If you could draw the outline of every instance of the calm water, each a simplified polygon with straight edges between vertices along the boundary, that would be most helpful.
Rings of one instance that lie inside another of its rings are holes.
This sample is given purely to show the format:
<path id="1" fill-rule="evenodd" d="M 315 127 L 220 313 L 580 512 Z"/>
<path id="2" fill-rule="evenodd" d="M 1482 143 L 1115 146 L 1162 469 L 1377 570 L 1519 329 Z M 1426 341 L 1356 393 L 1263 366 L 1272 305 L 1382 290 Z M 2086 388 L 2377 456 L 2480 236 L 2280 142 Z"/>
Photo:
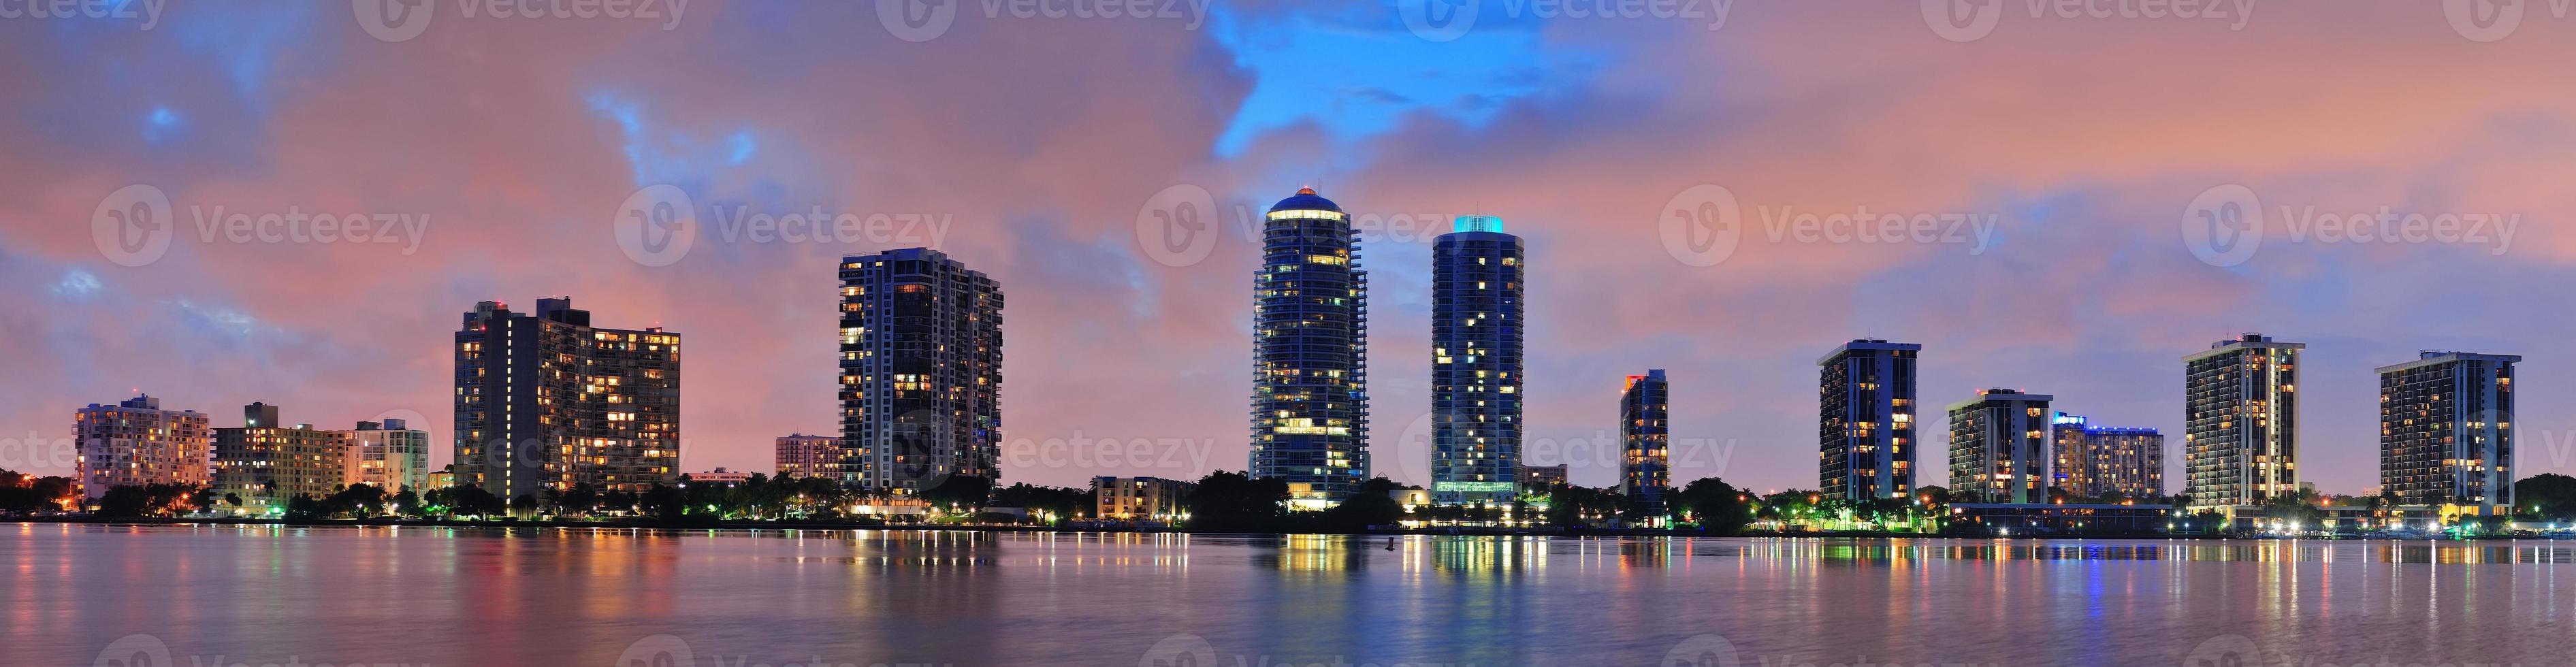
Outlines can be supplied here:
<path id="1" fill-rule="evenodd" d="M 287 664 L 578 665 L 664 667 L 917 664 L 1251 665 L 1366 664 L 1747 665 L 2210 665 L 2500 664 L 2567 665 L 2576 654 L 2576 542 L 2317 542 L 1408 538 L 1389 539 L 783 531 L 465 530 L 426 528 L 120 527 L 0 524 L 1 664 L 149 667 Z"/>

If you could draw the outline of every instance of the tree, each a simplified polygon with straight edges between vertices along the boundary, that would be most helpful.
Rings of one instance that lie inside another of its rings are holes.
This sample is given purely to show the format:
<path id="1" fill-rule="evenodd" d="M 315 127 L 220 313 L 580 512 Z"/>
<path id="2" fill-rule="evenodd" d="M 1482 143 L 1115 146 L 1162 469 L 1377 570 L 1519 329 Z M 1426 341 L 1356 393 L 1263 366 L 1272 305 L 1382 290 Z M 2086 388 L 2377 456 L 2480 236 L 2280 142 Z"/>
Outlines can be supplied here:
<path id="1" fill-rule="evenodd" d="M 1718 478 L 1710 477 L 1693 481 L 1680 490 L 1667 496 L 1677 513 L 1689 515 L 1700 524 L 1703 531 L 1729 536 L 1739 532 L 1754 519 L 1749 495 Z"/>
<path id="2" fill-rule="evenodd" d="M 1551 525 L 1567 527 L 1583 527 L 1599 525 L 1602 521 L 1616 517 L 1626 503 L 1624 497 L 1615 491 L 1566 484 L 1552 488 L 1547 519 Z"/>
<path id="3" fill-rule="evenodd" d="M 2525 478 L 2515 483 L 2513 488 L 2518 512 L 2532 519 L 2556 522 L 2576 519 L 2576 478 L 2549 472 Z"/>
<path id="4" fill-rule="evenodd" d="M 952 508 L 971 508 L 983 506 L 989 498 L 993 488 L 993 479 L 973 476 L 951 476 L 938 485 L 920 493 L 920 499 L 934 505 Z"/>
<path id="5" fill-rule="evenodd" d="M 361 483 L 348 485 L 343 490 L 324 499 L 324 511 L 331 516 L 353 516 L 357 518 L 367 518 L 384 506 L 387 496 L 381 488 L 371 485 Z"/>
<path id="6" fill-rule="evenodd" d="M 1271 530 L 1279 526 L 1286 515 L 1285 503 L 1290 499 L 1286 482 L 1277 478 L 1253 479 L 1245 473 L 1218 471 L 1202 477 L 1193 492 L 1184 498 L 1190 517 L 1188 524 L 1192 530 Z"/>
<path id="7" fill-rule="evenodd" d="M 161 517 L 170 516 L 183 507 L 190 496 L 200 493 L 195 487 L 163 483 L 111 486 L 101 497 L 98 515 L 104 517 L 123 518 Z"/>
<path id="8" fill-rule="evenodd" d="M 1400 521 L 1404 513 L 1401 505 L 1390 493 L 1404 489 L 1401 485 L 1382 477 L 1376 477 L 1363 482 L 1357 486 L 1349 497 L 1323 512 L 1320 518 L 1329 529 L 1348 531 L 1363 531 L 1373 526 L 1392 525 Z"/>
<path id="9" fill-rule="evenodd" d="M 1047 512 L 1061 519 L 1088 514 L 1097 507 L 1095 490 L 1041 486 L 1017 483 L 995 490 L 990 504 L 1001 507 L 1022 507 L 1031 511 L 1033 517 L 1039 512 Z"/>

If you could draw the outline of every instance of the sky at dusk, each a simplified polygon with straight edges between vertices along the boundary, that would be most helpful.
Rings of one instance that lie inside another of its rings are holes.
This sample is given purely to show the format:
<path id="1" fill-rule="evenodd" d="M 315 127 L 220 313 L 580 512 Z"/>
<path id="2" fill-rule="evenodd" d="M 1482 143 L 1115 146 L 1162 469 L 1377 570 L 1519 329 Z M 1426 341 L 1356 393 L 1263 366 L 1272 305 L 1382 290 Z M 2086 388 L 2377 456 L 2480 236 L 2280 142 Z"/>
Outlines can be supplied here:
<path id="1" fill-rule="evenodd" d="M 770 469 L 773 437 L 836 430 L 837 258 L 928 245 L 996 278 L 1006 292 L 1003 480 L 1074 486 L 1100 474 L 1184 477 L 1245 466 L 1257 212 L 1311 185 L 1366 225 L 1360 263 L 1370 272 L 1372 447 L 1380 475 L 1427 483 L 1430 243 L 1457 215 L 1494 214 L 1528 241 L 1528 457 L 1570 464 L 1578 484 L 1614 482 L 1616 398 L 1623 376 L 1661 367 L 1672 377 L 1676 481 L 1715 475 L 1756 490 L 1815 486 L 1816 358 L 1846 339 L 1872 337 L 1922 343 L 1923 484 L 1945 483 L 1947 405 L 1994 386 L 2056 395 L 2058 409 L 2169 434 L 2168 487 L 2180 491 L 2182 356 L 2247 331 L 2307 343 L 2300 469 L 2325 492 L 2362 493 L 2377 485 L 2377 367 L 2412 360 L 2421 348 L 2521 355 L 2519 475 L 2576 472 L 2576 365 L 2562 352 L 2576 320 L 2558 291 L 2576 277 L 2576 21 L 2561 4 L 2382 1 L 2214 3 L 2193 19 L 2141 0 L 2068 10 L 2017 1 L 1965 5 L 1959 24 L 1913 1 L 1681 3 L 1665 16 L 1599 16 L 1598 5 L 1244 2 L 1154 4 L 1148 17 L 1046 16 L 1057 4 L 653 1 L 650 16 L 517 17 L 499 0 L 429 0 L 398 21 L 376 0 L 232 4 L 129 5 L 130 17 L 0 15 L 0 436 L 2 468 L 68 475 L 71 461 L 26 444 L 68 439 L 76 407 L 148 393 L 233 427 L 250 401 L 282 405 L 285 419 L 336 428 L 391 415 L 450 439 L 452 334 L 477 301 L 568 296 L 604 327 L 665 327 L 684 335 L 683 469 Z M 634 235 L 656 203 L 692 221 L 684 244 Z M 258 216 L 318 213 L 366 223 L 263 225 Z"/>

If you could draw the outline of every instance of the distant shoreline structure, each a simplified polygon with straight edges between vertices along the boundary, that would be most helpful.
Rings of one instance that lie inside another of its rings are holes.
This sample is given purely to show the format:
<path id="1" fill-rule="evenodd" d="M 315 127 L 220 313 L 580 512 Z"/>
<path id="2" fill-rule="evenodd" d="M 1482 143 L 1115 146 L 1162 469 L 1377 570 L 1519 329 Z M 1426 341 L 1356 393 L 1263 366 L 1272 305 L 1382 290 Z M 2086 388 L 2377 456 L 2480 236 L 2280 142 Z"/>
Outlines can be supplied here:
<path id="1" fill-rule="evenodd" d="M 1960 535 L 1912 534 L 1860 531 L 1802 532 L 1748 531 L 1732 535 L 1663 528 L 1504 528 L 1486 527 L 1373 529 L 1366 532 L 1252 532 L 1236 530 L 1193 531 L 1179 528 L 1106 525 L 1075 527 L 970 525 L 876 524 L 841 522 L 724 521 L 672 524 L 649 521 L 490 521 L 398 519 L 292 521 L 280 519 L 219 518 L 151 519 L 107 519 L 83 517 L 31 517 L 7 519 L 0 524 L 46 524 L 106 527 L 263 526 L 302 528 L 425 528 L 619 530 L 686 532 L 703 531 L 792 531 L 847 532 L 876 531 L 1004 533 L 1117 533 L 1213 536 L 1272 536 L 1317 535 L 1363 537 L 1423 536 L 1536 537 L 1672 537 L 1693 538 L 1929 540 L 1972 541 L 2086 541 L 2115 540 L 2288 542 L 2293 541 L 2485 542 L 2558 541 L 2576 538 L 2512 536 L 2425 538 L 2355 537 L 2261 537 L 2144 533 L 2016 535 L 2004 538 Z"/>

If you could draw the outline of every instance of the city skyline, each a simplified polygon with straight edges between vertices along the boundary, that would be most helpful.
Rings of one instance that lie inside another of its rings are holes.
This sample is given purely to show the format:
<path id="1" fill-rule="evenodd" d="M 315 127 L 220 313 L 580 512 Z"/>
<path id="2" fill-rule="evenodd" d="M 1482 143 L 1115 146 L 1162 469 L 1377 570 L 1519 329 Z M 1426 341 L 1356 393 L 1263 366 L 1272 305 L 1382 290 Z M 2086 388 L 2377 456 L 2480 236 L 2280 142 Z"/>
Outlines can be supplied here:
<path id="1" fill-rule="evenodd" d="M 1437 52 L 1383 8 L 1219 8 L 1305 48 L 1286 50 L 1236 32 L 1110 22 L 1077 39 L 1040 22 L 976 21 L 926 44 L 830 41 L 825 25 L 875 25 L 865 8 L 817 8 L 829 21 L 710 9 L 670 32 L 578 24 L 540 35 L 447 23 L 403 44 L 377 41 L 336 12 L 251 11 L 169 23 L 167 35 L 32 30 L 0 49 L 52 75 L 10 93 L 62 123 L 9 134 L 17 153 L 60 158 L 11 182 L 2 303 L 13 313 L 5 353 L 35 380 L 0 390 L 0 437 L 65 438 L 64 414 L 140 391 L 212 415 L 260 399 L 329 425 L 399 413 L 414 424 L 451 425 L 449 364 L 430 358 L 463 304 L 567 293 L 625 326 L 663 325 L 698 337 L 681 470 L 764 469 L 776 435 L 836 432 L 829 379 L 814 371 L 834 298 L 809 281 L 843 257 L 897 247 L 937 247 L 1020 289 L 1012 322 L 1047 335 L 1013 341 L 1008 438 L 1188 441 L 1137 470 L 1003 461 L 1005 478 L 1074 486 L 1099 474 L 1180 475 L 1242 461 L 1249 274 L 1260 261 L 1244 215 L 1305 184 L 1359 209 L 1372 277 L 1372 417 L 1382 452 L 1428 411 L 1430 237 L 1467 214 L 1509 219 L 1547 275 L 1529 287 L 1527 437 L 1532 444 L 1593 438 L 1608 374 L 1665 367 L 1696 404 L 1675 406 L 1675 440 L 1736 444 L 1728 458 L 1675 456 L 1675 479 L 1715 475 L 1756 489 L 1812 487 L 1813 425 L 1775 415 L 1811 411 L 1812 355 L 1835 340 L 1868 336 L 1926 344 L 1922 400 L 1939 403 L 1998 385 L 2055 393 L 2063 410 L 2182 437 L 2177 356 L 2243 330 L 2308 342 L 2308 446 L 2357 453 L 2303 462 L 2302 478 L 2350 494 L 2376 484 L 2376 369 L 2426 348 L 2530 353 L 2520 474 L 2576 472 L 2568 362 L 2541 353 L 2572 317 L 2507 291 L 2419 276 L 2482 276 L 2481 284 L 2543 285 L 2576 277 L 2547 165 L 2556 130 L 2520 124 L 2566 104 L 2544 64 L 2570 46 L 2540 20 L 2498 44 L 2471 43 L 2419 8 L 2271 6 L 2242 33 L 2154 23 L 2010 21 L 1974 44 L 1945 40 L 1910 11 L 1771 6 L 1720 32 L 1655 22 L 1487 23 Z M 2301 225 L 2383 206 L 2402 212 L 2520 214 L 2513 242 L 2363 242 Z M 418 235 L 360 243 L 231 241 L 217 216 L 293 210 L 427 218 Z M 1994 217 L 1989 235 L 1889 243 L 1802 235 L 1799 219 L 1861 210 Z M 668 183 L 689 196 L 703 233 L 676 257 L 621 246 L 611 214 L 638 190 Z M 102 251 L 90 225 L 102 202 L 133 184 L 166 194 L 176 237 L 152 260 Z M 1099 107 L 976 104 L 947 117 L 848 92 L 847 80 L 936 94 L 968 79 L 1028 91 L 1078 90 Z M 2262 243 L 2195 248 L 2184 214 L 2200 196 L 2233 184 L 2258 197 Z M 849 241 L 757 240 L 754 221 L 818 208 L 860 220 Z M 1674 200 L 1738 212 L 1735 244 L 1664 234 Z M 1137 47 L 1040 63 L 965 56 L 1104 40 Z M 2381 47 L 2358 55 L 2288 48 L 2317 24 Z M 808 92 L 851 113 L 779 116 L 768 84 Z M 457 79 L 465 52 L 545 65 Z M 2075 71 L 2158 83 L 2133 89 L 2066 88 Z M 1138 227 L 1188 201 L 1195 236 Z M 718 44 L 773 44 L 733 63 L 684 58 Z M 443 116 L 362 113 L 324 89 Z M 933 77 L 894 64 L 926 53 L 961 68 Z M 2011 301 L 1929 284 L 2022 286 Z M 1615 466 L 1593 462 L 1570 473 L 1586 485 L 1610 484 Z M 2041 114 L 2008 131 L 1971 121 L 2035 109 Z M 1887 93 L 1881 104 L 1851 104 L 1827 93 L 1857 87 Z M 1715 63 L 1765 85 L 1740 85 L 1684 63 Z M 1428 476 L 1390 463 L 1384 475 L 1418 485 Z M 1862 41 L 1884 47 L 1865 56 L 1823 46 Z M 2425 91 L 2366 115 L 2394 90 Z M 2168 457 L 2168 487 L 2182 488 L 2179 454 Z M 1925 412 L 1922 434 L 1944 433 L 1945 418 Z M 621 76 L 611 62 L 676 76 Z"/>

